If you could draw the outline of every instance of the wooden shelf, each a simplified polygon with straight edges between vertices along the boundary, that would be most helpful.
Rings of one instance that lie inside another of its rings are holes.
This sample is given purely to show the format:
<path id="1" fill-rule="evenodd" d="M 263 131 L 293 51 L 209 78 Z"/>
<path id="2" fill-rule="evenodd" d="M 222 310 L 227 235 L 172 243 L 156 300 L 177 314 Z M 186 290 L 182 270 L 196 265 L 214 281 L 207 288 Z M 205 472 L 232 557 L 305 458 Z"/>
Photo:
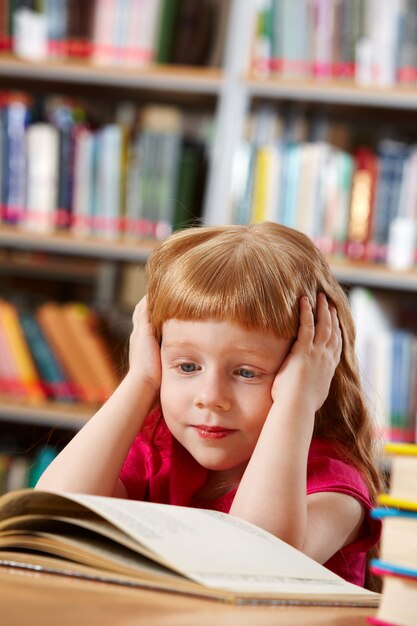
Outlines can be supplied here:
<path id="1" fill-rule="evenodd" d="M 41 404 L 32 402 L 28 400 L 20 400 L 8 398 L 0 396 L 0 420 L 12 422 L 63 428 L 72 430 L 81 428 L 95 412 L 98 407 L 79 403 L 69 404 L 50 402 Z"/>
<path id="2" fill-rule="evenodd" d="M 77 238 L 68 233 L 40 234 L 21 230 L 13 226 L 0 225 L 0 248 L 17 249 L 74 256 L 78 256 L 100 259 L 136 262 L 144 263 L 150 254 L 159 242 L 151 239 L 147 240 L 143 239 L 133 243 L 120 239 L 114 240 L 95 237 Z M 355 285 L 362 285 L 404 291 L 417 291 L 417 268 L 403 272 L 391 270 L 381 264 L 330 258 L 329 262 L 336 277 L 340 282 Z"/>
<path id="3" fill-rule="evenodd" d="M 356 261 L 351 261 L 344 259 L 336 260 L 332 258 L 328 259 L 332 270 L 339 282 L 351 285 L 374 287 L 391 290 L 417 292 L 417 270 L 413 269 L 405 271 L 394 271 L 381 264 Z"/>
<path id="4" fill-rule="evenodd" d="M 92 85 L 103 85 L 113 87 L 124 87 L 136 89 L 148 89 L 175 92 L 202 94 L 219 94 L 223 81 L 223 75 L 221 70 L 217 68 L 156 65 L 145 68 L 109 67 L 94 65 L 90 62 L 67 60 L 50 60 L 30 63 L 7 54 L 1 54 L 0 59 L 0 76 L 34 80 L 43 80 Z"/>
<path id="5" fill-rule="evenodd" d="M 0 225 L 0 248 L 17 249 L 55 253 L 66 255 L 77 255 L 102 259 L 137 262 L 145 262 L 158 242 L 151 239 L 147 240 L 143 239 L 133 243 L 122 239 L 107 239 L 96 237 L 76 237 L 68 233 L 40 234 L 23 230 L 13 226 Z"/>
<path id="6" fill-rule="evenodd" d="M 293 100 L 311 102 L 322 102 L 346 105 L 371 106 L 384 108 L 407 109 L 412 110 L 417 109 L 417 88 L 397 85 L 391 87 L 363 86 L 349 82 L 326 80 L 295 80 L 272 78 L 261 79 L 250 76 L 244 81 L 250 95 L 271 98 L 287 98 Z"/>

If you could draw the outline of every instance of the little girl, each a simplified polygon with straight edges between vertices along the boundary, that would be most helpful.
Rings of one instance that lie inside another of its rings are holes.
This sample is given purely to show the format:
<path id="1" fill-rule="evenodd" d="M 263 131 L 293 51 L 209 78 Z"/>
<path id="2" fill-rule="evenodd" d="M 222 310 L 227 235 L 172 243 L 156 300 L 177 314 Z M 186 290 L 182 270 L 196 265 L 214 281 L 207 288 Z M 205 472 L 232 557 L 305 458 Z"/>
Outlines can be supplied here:
<path id="1" fill-rule="evenodd" d="M 373 431 L 360 386 L 354 352 L 354 329 L 347 299 L 322 255 L 305 235 L 275 223 L 253 225 L 194 228 L 174 234 L 160 245 L 149 258 L 147 296 L 134 309 L 128 372 L 116 391 L 50 465 L 36 487 L 41 489 L 82 492 L 225 511 L 254 523 L 286 541 L 351 582 L 364 585 L 367 552 L 379 541 L 379 524 L 368 516 L 381 485 L 373 456 Z"/>

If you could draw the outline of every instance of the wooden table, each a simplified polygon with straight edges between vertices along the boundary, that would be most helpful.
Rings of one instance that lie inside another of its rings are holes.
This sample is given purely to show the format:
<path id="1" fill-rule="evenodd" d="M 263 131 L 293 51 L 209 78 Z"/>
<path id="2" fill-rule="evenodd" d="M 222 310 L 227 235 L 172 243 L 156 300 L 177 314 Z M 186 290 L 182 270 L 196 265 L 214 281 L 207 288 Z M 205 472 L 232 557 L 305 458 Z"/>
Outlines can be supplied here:
<path id="1" fill-rule="evenodd" d="M 224 626 L 343 626 L 367 626 L 366 616 L 375 613 L 375 609 L 320 607 L 241 607 L 174 595 L 140 590 L 52 575 L 0 568 L 0 622 L 2 626 L 141 626 Z"/>

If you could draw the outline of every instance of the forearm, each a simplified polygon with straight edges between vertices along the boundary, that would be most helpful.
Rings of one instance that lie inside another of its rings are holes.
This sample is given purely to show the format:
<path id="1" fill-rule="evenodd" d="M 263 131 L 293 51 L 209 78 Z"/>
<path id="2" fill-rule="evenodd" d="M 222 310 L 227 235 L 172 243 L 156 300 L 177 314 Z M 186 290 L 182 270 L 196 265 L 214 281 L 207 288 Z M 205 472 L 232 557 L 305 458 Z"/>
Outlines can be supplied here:
<path id="1" fill-rule="evenodd" d="M 306 481 L 308 450 L 311 442 L 314 420 L 314 411 L 289 398 L 279 402 L 279 406 L 273 405 L 265 423 L 253 454 L 244 473 L 231 509 L 230 513 L 253 523 L 300 549 L 305 541 L 307 530 L 307 508 Z"/>
<path id="2" fill-rule="evenodd" d="M 121 468 L 131 445 L 137 433 L 140 429 L 155 400 L 155 390 L 128 374 L 108 400 L 78 433 L 48 467 L 38 482 L 36 488 L 54 490 L 79 492 L 110 496 L 114 494 Z"/>

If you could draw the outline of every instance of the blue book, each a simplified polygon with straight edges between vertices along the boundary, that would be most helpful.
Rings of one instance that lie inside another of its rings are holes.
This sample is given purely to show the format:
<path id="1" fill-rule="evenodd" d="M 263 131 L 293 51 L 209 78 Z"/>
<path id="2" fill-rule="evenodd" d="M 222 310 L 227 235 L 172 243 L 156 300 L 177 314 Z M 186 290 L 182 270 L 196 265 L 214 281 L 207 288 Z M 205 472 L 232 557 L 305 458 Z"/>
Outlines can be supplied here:
<path id="1" fill-rule="evenodd" d="M 25 207 L 26 185 L 26 130 L 30 117 L 29 103 L 23 97 L 9 100 L 3 111 L 2 120 L 2 156 L 4 160 L 2 175 L 2 196 L 1 200 L 2 210 L 2 220 L 7 223 L 15 224 L 23 219 Z"/>
<path id="2" fill-rule="evenodd" d="M 394 329 L 392 332 L 392 356 L 391 379 L 391 400 L 390 423 L 388 431 L 388 436 L 390 441 L 397 441 L 410 442 L 414 441 L 414 431 L 415 427 L 414 416 L 410 409 L 411 380 L 412 364 L 412 350 L 413 336 L 410 332 Z"/>
<path id="3" fill-rule="evenodd" d="M 75 399 L 75 395 L 67 378 L 33 315 L 27 312 L 20 312 L 19 315 L 22 329 L 41 379 L 46 392 L 48 396 L 56 400 L 63 401 L 71 401 Z"/>
<path id="4" fill-rule="evenodd" d="M 413 511 L 390 507 L 377 507 L 371 511 L 371 517 L 382 520 L 396 518 L 402 518 L 414 520 L 417 524 L 417 511 Z M 416 566 L 417 568 L 417 561 Z M 417 532 L 417 526 L 416 529 Z"/>
<path id="5" fill-rule="evenodd" d="M 371 514 L 373 518 L 382 520 L 382 533 L 379 560 L 372 563 L 372 566 L 376 568 L 388 568 L 392 571 L 402 575 L 412 575 L 417 576 L 417 512 L 391 507 L 386 508 L 377 508 L 373 510 Z"/>
<path id="6" fill-rule="evenodd" d="M 412 578 L 417 580 L 417 565 L 414 567 L 405 567 L 393 564 L 393 563 L 385 561 L 381 559 L 371 559 L 371 565 L 373 572 L 381 576 L 384 575 L 393 575 Z"/>

